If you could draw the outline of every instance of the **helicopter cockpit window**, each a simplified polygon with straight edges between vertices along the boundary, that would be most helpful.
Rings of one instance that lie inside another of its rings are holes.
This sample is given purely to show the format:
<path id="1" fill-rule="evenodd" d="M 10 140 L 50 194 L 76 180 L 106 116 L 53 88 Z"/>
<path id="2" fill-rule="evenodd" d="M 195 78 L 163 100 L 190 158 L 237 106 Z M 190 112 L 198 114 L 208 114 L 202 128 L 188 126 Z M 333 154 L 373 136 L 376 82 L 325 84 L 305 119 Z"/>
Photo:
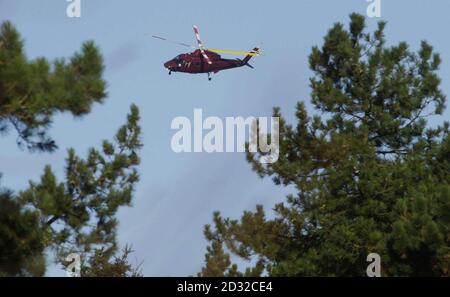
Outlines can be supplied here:
<path id="1" fill-rule="evenodd" d="M 183 56 L 179 55 L 178 56 L 174 58 L 175 62 L 177 63 L 181 63 L 182 61 L 182 57 Z"/>

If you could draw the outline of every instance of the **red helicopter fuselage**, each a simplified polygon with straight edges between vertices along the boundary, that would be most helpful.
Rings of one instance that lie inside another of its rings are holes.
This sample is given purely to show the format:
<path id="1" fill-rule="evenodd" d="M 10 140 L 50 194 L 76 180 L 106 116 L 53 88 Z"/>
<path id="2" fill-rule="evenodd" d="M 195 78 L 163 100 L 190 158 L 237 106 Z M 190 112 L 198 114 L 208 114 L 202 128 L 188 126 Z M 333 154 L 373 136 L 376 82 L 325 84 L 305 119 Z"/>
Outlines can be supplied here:
<path id="1" fill-rule="evenodd" d="M 194 74 L 199 73 L 216 73 L 223 70 L 235 68 L 245 66 L 253 67 L 248 63 L 252 56 L 250 55 L 246 56 L 243 60 L 237 59 L 226 59 L 222 58 L 219 54 L 206 50 L 205 52 L 209 59 L 211 63 L 208 63 L 203 56 L 200 50 L 195 50 L 194 52 L 182 54 L 179 55 L 173 59 L 165 63 L 164 66 L 166 68 L 171 72 L 181 72 Z M 255 48 L 254 50 L 256 51 L 259 49 Z"/>

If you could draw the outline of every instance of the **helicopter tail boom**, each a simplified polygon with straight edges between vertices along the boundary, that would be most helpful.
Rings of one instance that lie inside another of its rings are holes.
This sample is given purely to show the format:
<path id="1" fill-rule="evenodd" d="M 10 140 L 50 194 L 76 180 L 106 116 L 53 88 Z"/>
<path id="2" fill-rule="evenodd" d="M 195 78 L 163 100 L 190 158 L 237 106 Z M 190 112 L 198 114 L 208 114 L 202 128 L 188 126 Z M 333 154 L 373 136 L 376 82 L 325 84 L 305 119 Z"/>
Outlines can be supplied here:
<path id="1" fill-rule="evenodd" d="M 247 65 L 251 58 L 254 56 L 259 54 L 259 49 L 260 48 L 256 47 L 250 52 L 250 54 L 246 56 L 243 60 L 243 62 Z"/>

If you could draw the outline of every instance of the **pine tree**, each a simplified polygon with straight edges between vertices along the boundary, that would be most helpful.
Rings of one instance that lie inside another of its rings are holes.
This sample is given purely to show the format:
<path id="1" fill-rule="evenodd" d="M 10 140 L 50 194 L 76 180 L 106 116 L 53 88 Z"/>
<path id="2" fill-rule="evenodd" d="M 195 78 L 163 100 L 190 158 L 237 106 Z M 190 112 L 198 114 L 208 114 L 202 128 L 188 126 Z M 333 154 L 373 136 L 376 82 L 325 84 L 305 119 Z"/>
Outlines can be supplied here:
<path id="1" fill-rule="evenodd" d="M 103 257 L 112 258 L 117 250 L 116 237 L 117 220 L 115 216 L 120 206 L 131 206 L 132 197 L 135 186 L 139 179 L 137 168 L 140 161 L 137 154 L 142 145 L 140 141 L 139 112 L 137 106 L 132 106 L 127 123 L 118 130 L 114 143 L 104 141 L 101 150 L 91 149 L 86 159 L 79 158 L 72 149 L 68 152 L 65 181 L 59 182 L 49 166 L 46 167 L 39 183 L 31 182 L 29 188 L 19 194 L 19 200 L 23 205 L 32 209 L 39 210 L 42 227 L 48 234 L 49 246 L 55 249 L 58 254 L 58 259 L 65 259 L 70 253 L 78 253 L 84 257 L 84 262 L 88 263 L 100 249 Z"/>
<path id="2" fill-rule="evenodd" d="M 119 129 L 113 141 L 103 141 L 101 149 L 90 149 L 85 159 L 79 157 L 73 149 L 69 149 L 66 163 L 65 180 L 59 182 L 50 165 L 46 167 L 39 182 L 31 182 L 27 190 L 17 193 L 5 189 L 0 191 L 0 275 L 20 275 L 43 276 L 46 268 L 46 251 L 56 251 L 56 261 L 63 266 L 70 264 L 64 261 L 69 253 L 79 253 L 83 263 L 82 271 L 88 276 L 104 276 L 111 272 L 115 276 L 138 276 L 137 271 L 126 261 L 130 252 L 127 248 L 120 257 L 116 255 L 117 249 L 116 230 L 118 225 L 116 214 L 120 206 L 131 206 L 135 186 L 139 179 L 137 168 L 140 162 L 139 151 L 142 146 L 140 139 L 139 109 L 133 104 L 126 123 Z M 103 74 L 103 60 L 97 47 L 91 42 L 85 42 L 80 53 L 76 53 L 67 63 L 63 58 L 51 63 L 44 58 L 28 61 L 24 54 L 23 43 L 18 32 L 11 23 L 6 22 L 1 26 L 0 39 L 0 131 L 6 132 L 11 127 L 18 132 L 18 144 L 32 151 L 52 152 L 58 147 L 48 134 L 53 116 L 59 112 L 67 112 L 79 116 L 89 113 L 94 103 L 103 101 L 106 95 Z"/>
<path id="3" fill-rule="evenodd" d="M 261 164 L 258 159 L 265 153 L 247 154 L 248 161 L 260 177 L 271 177 L 276 185 L 295 186 L 296 194 L 288 196 L 286 202 L 275 204 L 275 218 L 267 219 L 262 206 L 258 206 L 256 212 L 245 212 L 240 220 L 224 218 L 218 213 L 214 217 L 215 231 L 206 225 L 205 233 L 210 245 L 205 267 L 221 267 L 214 274 L 223 275 L 231 264 L 219 265 L 227 255 L 213 247 L 219 243 L 226 246 L 228 251 L 244 259 L 257 259 L 264 268 L 261 272 L 273 276 L 364 276 L 368 264 L 365 259 L 369 253 L 378 253 L 381 257 L 382 276 L 448 276 L 450 264 L 450 140 L 448 122 L 435 128 L 427 125 L 427 117 L 443 114 L 446 99 L 440 88 L 440 80 L 437 74 L 441 61 L 439 56 L 427 42 L 423 41 L 419 50 L 414 53 L 404 41 L 394 46 L 387 46 L 384 33 L 386 23 L 380 22 L 374 33 L 367 33 L 364 16 L 352 13 L 348 30 L 343 24 L 336 23 L 327 34 L 321 47 L 314 47 L 309 58 L 310 67 L 314 74 L 310 81 L 311 89 L 311 101 L 318 113 L 310 117 L 303 102 L 298 103 L 296 111 L 297 125 L 293 126 L 285 122 L 278 107 L 274 109 L 274 116 L 280 117 L 280 159 L 274 164 Z"/>
<path id="4" fill-rule="evenodd" d="M 15 195 L 5 191 L 0 195 L 0 245 L 2 252 L 0 260 L 0 274 L 9 275 L 27 275 L 40 276 L 45 273 L 44 249 L 55 250 L 57 262 L 64 267 L 71 263 L 65 262 L 66 255 L 77 253 L 83 258 L 83 270 L 89 275 L 103 276 L 109 271 L 121 270 L 126 272 L 122 275 L 138 276 L 137 272 L 130 269 L 130 265 L 125 261 L 130 251 L 124 251 L 124 257 L 116 258 L 117 246 L 116 233 L 117 225 L 116 214 L 120 206 L 131 206 L 132 198 L 135 186 L 139 179 L 137 168 L 140 161 L 137 153 L 142 145 L 140 141 L 139 113 L 136 106 L 132 106 L 127 123 L 118 130 L 114 143 L 104 141 L 101 150 L 91 148 L 86 159 L 79 158 L 71 148 L 68 153 L 65 181 L 59 183 L 50 166 L 46 167 L 39 182 L 31 182 L 28 189 Z M 101 272 L 101 268 L 91 266 L 97 264 L 108 270 Z"/>
<path id="5" fill-rule="evenodd" d="M 48 134 L 53 116 L 58 113 L 68 112 L 77 117 L 84 115 L 90 112 L 92 105 L 97 102 L 102 102 L 106 96 L 106 83 L 102 78 L 103 68 L 103 59 L 93 42 L 85 42 L 80 53 L 76 53 L 67 61 L 63 59 L 56 59 L 53 63 L 44 58 L 38 58 L 30 62 L 25 55 L 23 47 L 24 43 L 19 34 L 12 24 L 7 21 L 2 24 L 0 30 L 0 132 L 5 132 L 11 128 L 15 129 L 18 135 L 18 144 L 31 150 L 46 151 L 53 151 L 58 147 Z"/>
<path id="6" fill-rule="evenodd" d="M 140 265 L 134 266 L 129 263 L 129 256 L 133 251 L 130 246 L 126 246 L 122 249 L 122 253 L 120 255 L 111 257 L 108 253 L 105 254 L 103 250 L 96 250 L 95 255 L 90 259 L 88 264 L 82 266 L 81 276 L 86 277 L 142 277 L 142 273 L 139 268 Z"/>
<path id="7" fill-rule="evenodd" d="M 222 227 L 224 226 L 221 220 L 220 213 L 216 212 L 214 215 L 214 221 L 216 224 L 216 230 L 212 231 L 209 225 L 205 227 L 205 235 L 210 244 L 207 249 L 207 252 L 205 258 L 206 265 L 198 275 L 200 277 L 255 277 L 260 276 L 264 269 L 264 263 L 260 261 L 253 267 L 248 268 L 244 273 L 239 272 L 237 264 L 232 264 L 230 255 L 224 251 L 224 239 L 220 236 Z M 244 255 L 243 258 L 250 261 L 249 257 Z M 229 245 L 234 243 L 228 241 Z"/>
<path id="8" fill-rule="evenodd" d="M 23 208 L 14 198 L 13 193 L 6 190 L 0 190 L 0 276 L 19 275 L 27 275 L 42 276 L 45 271 L 45 259 L 43 254 L 44 248 L 44 233 L 42 229 L 38 228 L 39 222 L 39 215 L 37 211 L 28 210 Z"/>

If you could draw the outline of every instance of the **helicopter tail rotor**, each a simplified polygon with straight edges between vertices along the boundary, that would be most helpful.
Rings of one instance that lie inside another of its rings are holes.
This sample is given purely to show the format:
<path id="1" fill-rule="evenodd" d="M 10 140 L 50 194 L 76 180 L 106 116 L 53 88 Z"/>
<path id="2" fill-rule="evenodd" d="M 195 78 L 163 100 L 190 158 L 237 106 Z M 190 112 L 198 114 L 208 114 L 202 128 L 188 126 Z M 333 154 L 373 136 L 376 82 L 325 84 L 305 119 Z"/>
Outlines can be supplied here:
<path id="1" fill-rule="evenodd" d="M 241 62 L 241 64 L 249 67 L 253 69 L 254 68 L 253 66 L 249 64 L 249 62 L 253 56 L 259 55 L 259 49 L 260 48 L 256 47 L 242 60 L 240 59 L 236 59 Z"/>
<path id="2" fill-rule="evenodd" d="M 260 51 L 258 47 L 255 47 L 244 59 L 243 61 L 247 63 L 248 63 L 253 56 L 256 56 L 260 54 Z"/>

